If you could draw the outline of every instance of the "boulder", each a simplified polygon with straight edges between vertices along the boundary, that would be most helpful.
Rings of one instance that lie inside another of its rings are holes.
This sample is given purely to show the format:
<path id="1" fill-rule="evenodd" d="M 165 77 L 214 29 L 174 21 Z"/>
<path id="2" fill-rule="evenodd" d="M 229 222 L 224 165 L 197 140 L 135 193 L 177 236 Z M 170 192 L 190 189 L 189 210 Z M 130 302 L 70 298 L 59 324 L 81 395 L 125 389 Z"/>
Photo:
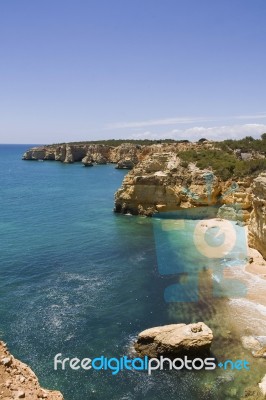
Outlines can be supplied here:
<path id="1" fill-rule="evenodd" d="M 266 358 L 266 336 L 243 336 L 241 339 L 242 344 L 244 348 L 250 351 L 255 358 Z"/>
<path id="2" fill-rule="evenodd" d="M 188 324 L 174 324 L 156 327 L 145 330 L 139 334 L 136 342 L 134 346 L 137 353 L 141 356 L 157 357 L 162 356 L 172 357 L 186 356 L 203 356 L 209 353 L 213 338 L 213 334 L 210 328 L 202 322 Z"/>

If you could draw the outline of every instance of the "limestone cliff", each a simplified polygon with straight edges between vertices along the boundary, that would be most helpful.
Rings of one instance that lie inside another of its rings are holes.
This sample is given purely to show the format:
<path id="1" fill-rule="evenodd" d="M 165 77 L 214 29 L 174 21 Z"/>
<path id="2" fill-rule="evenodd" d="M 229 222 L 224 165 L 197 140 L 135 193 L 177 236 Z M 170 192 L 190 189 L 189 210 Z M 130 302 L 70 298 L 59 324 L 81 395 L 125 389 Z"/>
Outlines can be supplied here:
<path id="1" fill-rule="evenodd" d="M 165 152 L 181 150 L 185 150 L 195 146 L 191 143 L 171 143 L 144 145 L 125 142 L 117 146 L 112 146 L 105 144 L 81 143 L 72 143 L 49 145 L 34 147 L 26 151 L 22 157 L 23 160 L 51 160 L 60 161 L 64 163 L 68 163 L 81 162 L 85 165 L 116 163 L 118 168 L 124 168 L 131 169 L 139 162 L 143 160 L 148 155 L 159 152 Z"/>
<path id="2" fill-rule="evenodd" d="M 249 229 L 249 240 L 250 246 L 256 248 L 266 259 L 266 173 L 262 173 L 255 179 L 252 186 L 253 198 L 253 210 L 251 214 Z"/>
<path id="3" fill-rule="evenodd" d="M 16 359 L 9 353 L 4 343 L 0 341 L 0 399 L 10 400 L 15 399 L 42 400 L 40 399 L 53 400 L 63 400 L 63 396 L 60 392 L 41 388 L 38 379 L 32 370 L 27 365 Z"/>
<path id="4" fill-rule="evenodd" d="M 64 144 L 41 146 L 32 148 L 25 152 L 22 158 L 25 160 L 52 160 L 59 161 L 66 163 L 82 162 L 86 166 L 96 164 L 117 163 L 119 168 L 124 168 L 131 169 L 137 164 L 141 157 L 144 146 L 137 145 L 129 143 L 124 143 L 119 146 L 115 147 L 103 144 L 84 144 Z"/>
<path id="5" fill-rule="evenodd" d="M 179 157 L 173 152 L 162 152 L 149 155 L 125 176 L 122 186 L 117 192 L 115 196 L 115 212 L 150 215 L 158 211 L 172 211 L 184 208 L 190 208 L 204 206 L 216 206 L 221 207 L 219 211 L 219 216 L 226 217 L 226 213 L 233 220 L 245 221 L 249 218 L 251 207 L 251 192 L 248 179 L 234 181 L 230 180 L 223 182 L 214 174 L 211 168 L 207 169 L 199 169 L 192 163 L 185 165 Z"/>
<path id="6" fill-rule="evenodd" d="M 262 173 L 259 177 L 254 179 L 254 174 L 241 174 L 245 177 L 232 179 L 229 172 L 229 178 L 224 179 L 210 166 L 206 168 L 198 168 L 195 162 L 185 162 L 182 157 L 182 152 L 194 152 L 204 158 L 204 154 L 218 150 L 218 157 L 220 150 L 214 142 L 193 143 L 167 143 L 144 145 L 129 143 L 124 143 L 117 146 L 111 146 L 104 144 L 82 143 L 71 143 L 36 147 L 29 150 L 24 154 L 23 159 L 28 160 L 54 160 L 66 163 L 81 162 L 86 166 L 91 166 L 95 164 L 116 163 L 118 168 L 132 169 L 125 177 L 121 187 L 115 194 L 115 211 L 119 213 L 130 213 L 150 216 L 159 211 L 171 211 L 188 208 L 198 208 L 204 206 L 213 206 L 217 208 L 216 215 L 223 218 L 237 221 L 242 224 L 248 224 L 251 216 L 249 231 L 249 241 L 251 246 L 257 248 L 266 258 L 266 205 L 266 175 Z M 233 151 L 228 148 L 228 153 L 221 153 L 220 160 L 220 166 L 226 165 L 226 158 L 231 157 L 243 160 L 247 158 L 245 153 L 238 151 Z M 259 160 L 264 159 L 265 155 L 252 151 L 247 159 Z"/>
<path id="7" fill-rule="evenodd" d="M 121 187 L 115 194 L 115 211 L 121 213 L 140 214 L 150 216 L 157 212 L 164 211 L 173 211 L 188 208 L 193 208 L 205 206 L 217 206 L 216 216 L 223 218 L 238 221 L 239 224 L 248 224 L 250 246 L 256 249 L 266 258 L 266 173 L 261 173 L 256 179 L 249 176 L 239 179 L 223 181 L 213 173 L 212 169 L 199 169 L 192 163 L 184 164 L 175 152 L 162 152 L 156 153 L 150 153 L 131 170 L 125 177 Z"/>

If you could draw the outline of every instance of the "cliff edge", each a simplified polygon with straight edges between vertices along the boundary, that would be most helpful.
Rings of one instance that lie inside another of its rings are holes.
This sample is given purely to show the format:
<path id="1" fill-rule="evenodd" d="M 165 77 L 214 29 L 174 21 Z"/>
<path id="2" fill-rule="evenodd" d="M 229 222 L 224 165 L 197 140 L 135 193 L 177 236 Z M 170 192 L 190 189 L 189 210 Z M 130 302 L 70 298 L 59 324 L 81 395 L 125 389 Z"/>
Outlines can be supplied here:
<path id="1" fill-rule="evenodd" d="M 240 141 L 210 142 L 203 140 L 196 143 L 185 141 L 170 143 L 139 144 L 127 142 L 115 146 L 90 142 L 84 143 L 70 143 L 35 147 L 28 150 L 23 156 L 23 160 L 53 160 L 65 163 L 81 162 L 86 166 L 97 164 L 116 163 L 118 168 L 123 168 L 132 170 L 124 177 L 121 187 L 115 194 L 115 204 L 114 211 L 119 213 L 151 216 L 158 212 L 193 208 L 200 212 L 204 206 L 212 206 L 213 214 L 208 217 L 217 216 L 226 219 L 249 225 L 249 246 L 256 248 L 266 259 L 266 140 L 252 140 L 248 137 Z"/>
<path id="2" fill-rule="evenodd" d="M 184 209 L 206 206 L 216 206 L 219 217 L 238 221 L 244 223 L 249 219 L 252 206 L 251 202 L 252 192 L 250 186 L 250 179 L 248 178 L 234 180 L 230 179 L 223 181 L 213 171 L 211 167 L 202 169 L 198 168 L 195 163 L 184 163 L 180 157 L 174 152 L 164 153 L 155 153 L 147 157 L 125 176 L 121 188 L 115 193 L 115 211 L 122 213 L 140 214 L 149 216 L 157 212 L 164 211 L 173 211 Z"/>
<path id="3" fill-rule="evenodd" d="M 262 173 L 255 179 L 252 185 L 253 201 L 253 210 L 251 216 L 249 227 L 249 242 L 250 246 L 258 250 L 263 256 L 266 260 L 266 173 Z"/>
<path id="4" fill-rule="evenodd" d="M 49 390 L 41 388 L 38 379 L 32 370 L 27 365 L 16 359 L 10 354 L 4 342 L 0 341 L 0 399 L 7 400 L 17 399 L 36 400 L 46 399 L 47 400 L 63 400 L 62 394 L 58 391 Z"/>
<path id="5" fill-rule="evenodd" d="M 256 175 L 248 174 L 244 176 L 235 176 L 225 180 L 216 173 L 211 166 L 207 168 L 199 168 L 196 163 L 183 161 L 181 157 L 175 152 L 161 152 L 149 154 L 141 161 L 125 176 L 121 188 L 115 193 L 115 212 L 151 216 L 158 212 L 197 208 L 197 212 L 200 216 L 202 207 L 214 206 L 208 210 L 216 215 L 206 215 L 210 218 L 215 216 L 235 221 L 239 224 L 248 226 L 249 246 L 259 251 L 266 260 L 266 173 L 262 172 Z"/>

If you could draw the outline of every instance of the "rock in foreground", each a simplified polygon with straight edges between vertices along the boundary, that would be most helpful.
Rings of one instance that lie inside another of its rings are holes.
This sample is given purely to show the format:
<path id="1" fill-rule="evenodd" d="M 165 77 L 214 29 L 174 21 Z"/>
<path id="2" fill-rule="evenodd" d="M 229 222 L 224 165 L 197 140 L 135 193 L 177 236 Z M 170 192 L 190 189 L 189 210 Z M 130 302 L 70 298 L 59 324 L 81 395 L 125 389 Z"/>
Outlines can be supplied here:
<path id="1" fill-rule="evenodd" d="M 260 387 L 261 392 L 265 397 L 266 395 L 266 375 L 265 375 L 262 380 L 259 384 L 259 389 Z"/>
<path id="2" fill-rule="evenodd" d="M 2 341 L 0 341 L 0 398 L 7 400 L 18 399 L 39 400 L 43 399 L 50 400 L 63 400 L 62 394 L 58 391 L 47 390 L 41 388 L 38 379 L 31 369 L 27 365 L 16 359 L 11 355 Z"/>
<path id="3" fill-rule="evenodd" d="M 134 346 L 139 355 L 143 356 L 156 357 L 160 356 L 173 357 L 188 355 L 189 356 L 203 356 L 209 353 L 213 338 L 213 334 L 211 329 L 207 325 L 202 322 L 190 324 L 174 324 L 156 327 L 145 330 L 139 334 L 136 342 Z"/>

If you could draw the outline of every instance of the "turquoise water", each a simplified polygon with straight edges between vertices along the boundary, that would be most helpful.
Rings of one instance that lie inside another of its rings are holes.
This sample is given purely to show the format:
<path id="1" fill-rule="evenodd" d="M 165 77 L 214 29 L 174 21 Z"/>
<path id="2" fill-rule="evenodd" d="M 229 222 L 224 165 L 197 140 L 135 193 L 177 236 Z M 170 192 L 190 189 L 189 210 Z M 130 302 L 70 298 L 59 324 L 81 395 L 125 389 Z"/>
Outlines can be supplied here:
<path id="1" fill-rule="evenodd" d="M 20 157 L 29 146 L 0 146 L 0 337 L 7 342 L 12 353 L 31 366 L 37 374 L 42 385 L 62 391 L 66 400 L 147 399 L 214 399 L 235 398 L 233 379 L 221 379 L 221 373 L 181 372 L 159 372 L 149 377 L 146 373 L 125 371 L 113 377 L 109 371 L 53 371 L 53 357 L 59 352 L 65 357 L 93 358 L 98 356 L 119 357 L 129 353 L 131 344 L 138 332 L 148 327 L 170 323 L 205 320 L 214 328 L 221 317 L 222 309 L 220 301 L 208 303 L 205 298 L 208 294 L 208 287 L 203 289 L 201 302 L 186 304 L 169 304 L 164 301 L 164 289 L 174 282 L 172 277 L 159 275 L 158 269 L 152 219 L 117 215 L 112 212 L 115 191 L 121 184 L 125 171 L 117 170 L 111 165 L 84 168 L 81 164 L 65 165 L 58 162 L 44 162 L 22 161 Z M 216 347 L 220 349 L 223 339 L 228 345 L 228 336 L 219 334 Z M 231 336 L 230 346 L 236 346 Z"/>

